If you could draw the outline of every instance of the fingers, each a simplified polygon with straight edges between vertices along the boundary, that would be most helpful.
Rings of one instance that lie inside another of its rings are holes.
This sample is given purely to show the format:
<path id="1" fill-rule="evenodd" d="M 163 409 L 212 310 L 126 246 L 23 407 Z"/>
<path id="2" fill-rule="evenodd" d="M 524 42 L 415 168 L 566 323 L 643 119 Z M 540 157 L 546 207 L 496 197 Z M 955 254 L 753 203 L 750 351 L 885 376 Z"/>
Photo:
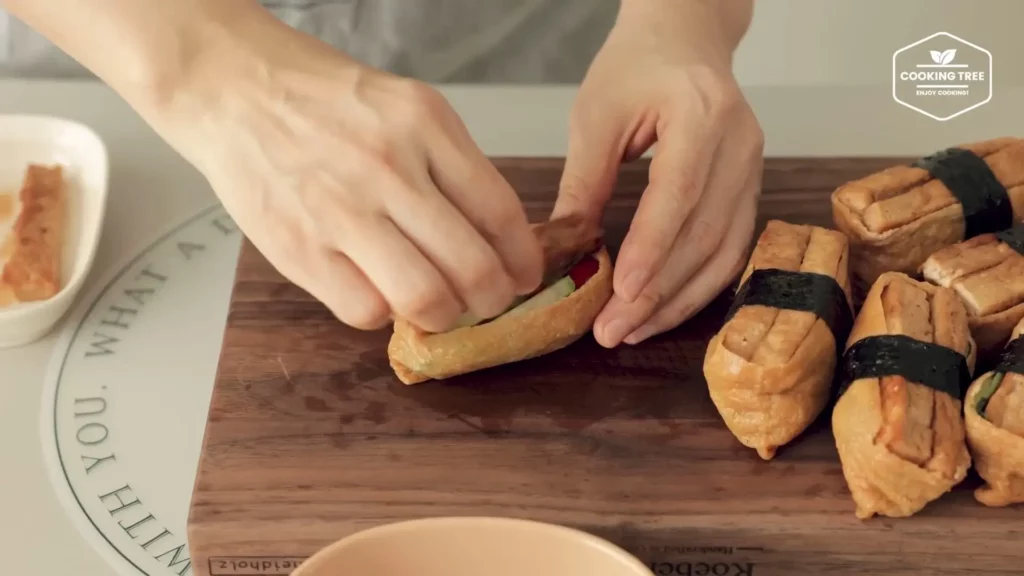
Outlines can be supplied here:
<path id="1" fill-rule="evenodd" d="M 682 289 L 698 269 L 718 251 L 730 228 L 736 226 L 736 203 L 742 194 L 754 194 L 751 178 L 761 173 L 756 162 L 753 168 L 747 146 L 724 141 L 720 153 L 715 159 L 706 189 L 701 193 L 693 212 L 682 226 L 661 267 L 632 302 L 617 293 L 595 323 L 595 333 L 600 333 L 599 342 L 609 347 L 617 345 L 628 335 L 645 323 L 658 308 Z"/>
<path id="2" fill-rule="evenodd" d="M 645 319 L 650 317 L 656 309 L 660 300 L 660 296 L 649 291 L 644 291 L 632 302 L 628 302 L 614 293 L 594 322 L 593 333 L 596 341 L 601 345 L 607 348 L 613 348 L 621 343 L 623 339 L 641 325 Z"/>
<path id="3" fill-rule="evenodd" d="M 528 294 L 540 284 L 543 274 L 543 257 L 541 245 L 530 227 L 522 202 L 509 184 L 473 141 L 460 120 L 452 114 L 445 117 L 444 129 L 427 140 L 427 153 L 430 159 L 430 176 L 438 189 L 465 218 L 493 250 L 498 260 L 511 280 L 514 291 L 518 294 Z"/>
<path id="4" fill-rule="evenodd" d="M 750 145 L 734 136 L 724 138 L 712 165 L 706 185 L 692 213 L 683 224 L 663 266 L 644 290 L 653 289 L 668 297 L 677 293 L 718 249 L 731 227 L 736 225 L 736 202 L 745 195 L 758 196 L 754 178 L 759 182 L 761 170 L 758 152 L 754 152 Z"/>
<path id="5" fill-rule="evenodd" d="M 419 182 L 418 190 L 402 187 L 387 196 L 386 206 L 393 221 L 403 233 L 438 269 L 452 287 L 455 293 L 471 312 L 479 318 L 492 318 L 504 312 L 515 296 L 516 288 L 498 253 L 457 208 L 452 205 L 429 181 Z"/>
<path id="6" fill-rule="evenodd" d="M 737 197 L 736 188 L 710 190 L 703 195 L 694 214 L 684 226 L 661 269 L 632 302 L 628 301 L 616 294 L 596 322 L 596 329 L 600 331 L 602 343 L 608 346 L 615 346 L 645 322 L 659 306 L 679 291 L 700 267 L 720 248 L 722 240 L 731 226 L 735 225 L 732 205 Z"/>
<path id="7" fill-rule="evenodd" d="M 708 172 L 721 138 L 721 127 L 702 121 L 694 126 L 676 122 L 669 133 L 659 135 L 658 147 L 653 156 L 649 172 L 649 184 L 642 196 L 627 235 L 622 244 L 617 260 L 613 283 L 616 295 L 628 302 L 633 301 L 664 264 L 681 229 L 701 197 L 708 179 Z"/>
<path id="8" fill-rule="evenodd" d="M 652 317 L 639 328 L 624 339 L 627 344 L 634 345 L 653 336 L 674 328 L 687 320 L 710 303 L 722 291 L 720 290 L 742 271 L 746 263 L 746 252 L 753 234 L 756 214 L 756 197 L 752 195 L 745 195 L 743 204 L 738 213 L 736 222 L 720 248 L 700 269 L 685 288 L 654 313 Z"/>
<path id="9" fill-rule="evenodd" d="M 338 234 L 337 245 L 377 288 L 394 313 L 428 332 L 441 332 L 451 327 L 462 312 L 462 304 L 441 273 L 388 217 L 377 215 L 367 215 L 361 218 L 347 220 Z"/>
<path id="10" fill-rule="evenodd" d="M 581 100 L 574 107 L 574 113 L 569 129 L 569 138 L 566 160 L 561 179 L 557 199 L 550 218 L 555 218 L 576 213 L 595 220 L 599 219 L 604 206 L 612 194 L 626 145 L 624 141 L 627 137 L 620 115 L 613 111 L 594 109 Z"/>
<path id="11" fill-rule="evenodd" d="M 258 236 L 252 236 L 251 240 L 281 274 L 322 303 L 342 322 L 357 329 L 372 330 L 381 328 L 391 321 L 391 311 L 387 302 L 362 271 L 345 255 L 325 247 L 309 249 L 288 250 L 281 241 L 264 241 Z"/>
<path id="12" fill-rule="evenodd" d="M 321 262 L 315 265 L 317 269 L 326 272 L 315 276 L 310 275 L 308 283 L 310 295 L 319 300 L 342 322 L 357 329 L 370 330 L 380 329 L 391 322 L 391 310 L 384 298 L 356 265 L 345 255 L 329 249 L 323 249 L 320 254 Z"/>

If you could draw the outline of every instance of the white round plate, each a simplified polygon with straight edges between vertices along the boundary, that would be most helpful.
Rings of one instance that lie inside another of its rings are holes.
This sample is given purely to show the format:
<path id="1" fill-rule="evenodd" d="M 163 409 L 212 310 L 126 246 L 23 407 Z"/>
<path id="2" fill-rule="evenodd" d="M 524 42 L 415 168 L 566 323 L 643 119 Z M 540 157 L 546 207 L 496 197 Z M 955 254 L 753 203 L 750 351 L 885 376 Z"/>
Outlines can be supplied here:
<path id="1" fill-rule="evenodd" d="M 188 507 L 197 466 L 241 236 L 220 204 L 203 210 L 155 240 L 83 298 L 69 316 L 49 364 L 43 396 L 41 434 L 45 458 L 53 486 L 70 517 L 89 543 L 123 576 L 189 575 L 193 572 L 185 534 Z"/>

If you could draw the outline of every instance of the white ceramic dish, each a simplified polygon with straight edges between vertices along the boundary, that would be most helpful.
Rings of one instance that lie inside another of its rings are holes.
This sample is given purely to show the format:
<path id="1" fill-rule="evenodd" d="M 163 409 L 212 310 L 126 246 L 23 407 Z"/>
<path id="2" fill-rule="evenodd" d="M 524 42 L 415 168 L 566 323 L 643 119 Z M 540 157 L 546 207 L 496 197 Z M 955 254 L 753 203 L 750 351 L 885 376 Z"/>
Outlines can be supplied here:
<path id="1" fill-rule="evenodd" d="M 510 518 L 482 517 L 451 517 L 405 521 L 385 525 L 359 532 L 328 546 L 309 558 L 293 572 L 292 576 L 652 576 L 652 572 L 638 559 L 611 543 L 588 533 L 557 525 Z"/>
<path id="2" fill-rule="evenodd" d="M 14 304 L 0 309 L 0 348 L 24 345 L 39 339 L 48 333 L 67 311 L 77 295 L 93 263 L 101 234 L 108 195 L 109 160 L 105 144 L 93 130 L 79 122 L 57 117 L 29 115 L 0 115 L 0 193 L 18 194 L 28 163 L 59 164 L 64 168 L 66 199 L 65 239 L 62 257 L 61 290 L 53 297 L 44 301 Z M 15 199 L 15 217 L 0 224 L 0 242 L 5 237 L 21 207 Z"/>

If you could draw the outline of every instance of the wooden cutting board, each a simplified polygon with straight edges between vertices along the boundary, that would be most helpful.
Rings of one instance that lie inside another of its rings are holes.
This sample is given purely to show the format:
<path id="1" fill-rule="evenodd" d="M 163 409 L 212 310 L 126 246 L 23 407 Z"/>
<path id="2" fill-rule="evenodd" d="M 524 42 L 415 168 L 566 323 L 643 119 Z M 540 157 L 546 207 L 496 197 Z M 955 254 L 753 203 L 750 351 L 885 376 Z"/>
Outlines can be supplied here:
<path id="1" fill-rule="evenodd" d="M 684 326 L 634 347 L 603 350 L 590 336 L 550 356 L 440 382 L 404 386 L 391 374 L 386 357 L 387 331 L 367 333 L 345 328 L 308 294 L 283 279 L 248 242 L 241 255 L 189 518 L 189 544 L 197 575 L 286 575 L 305 557 L 342 536 L 380 524 L 427 516 L 494 515 L 527 518 L 577 527 L 609 539 L 642 558 L 658 576 L 778 576 L 798 574 L 876 575 L 1024 574 L 1024 508 L 988 509 L 973 501 L 974 476 L 913 518 L 857 521 L 825 416 L 769 463 L 739 444 L 723 425 L 706 391 L 701 364 L 708 340 L 719 327 L 730 300 L 729 291 Z M 829 193 L 839 184 L 905 159 L 768 159 L 757 234 L 769 218 L 831 226 Z M 533 220 L 545 219 L 555 197 L 562 161 L 546 159 L 500 159 L 497 164 L 523 198 Z M 615 254 L 646 183 L 646 161 L 624 166 L 618 189 L 606 212 L 607 239 Z"/>

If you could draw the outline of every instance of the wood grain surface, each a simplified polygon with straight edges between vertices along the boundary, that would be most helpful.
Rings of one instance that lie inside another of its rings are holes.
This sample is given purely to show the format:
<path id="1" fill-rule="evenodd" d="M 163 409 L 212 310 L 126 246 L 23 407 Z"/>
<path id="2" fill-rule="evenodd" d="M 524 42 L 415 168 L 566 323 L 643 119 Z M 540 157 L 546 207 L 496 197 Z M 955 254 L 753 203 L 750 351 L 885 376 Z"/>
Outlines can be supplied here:
<path id="1" fill-rule="evenodd" d="M 883 575 L 1024 574 L 1024 508 L 987 509 L 972 499 L 975 476 L 913 518 L 856 520 L 825 415 L 768 463 L 733 439 L 710 402 L 701 368 L 708 340 L 719 327 L 731 297 L 728 290 L 689 323 L 637 346 L 604 350 L 589 336 L 568 348 L 542 358 L 438 382 L 405 387 L 391 374 L 386 357 L 387 330 L 369 333 L 346 328 L 308 294 L 283 279 L 248 242 L 241 255 L 189 518 L 189 540 L 195 574 L 287 575 L 298 561 L 337 539 L 374 525 L 427 516 L 492 515 L 529 518 L 582 528 L 617 543 L 650 564 L 656 575 L 779 576 L 796 574 Z M 828 194 L 840 184 L 907 158 L 769 159 L 766 164 L 757 233 L 769 218 L 832 226 Z M 533 220 L 545 219 L 554 199 L 562 163 L 554 159 L 499 159 L 497 164 L 523 198 Z M 646 161 L 624 166 L 617 190 L 606 212 L 607 241 L 615 253 L 646 184 Z"/>

